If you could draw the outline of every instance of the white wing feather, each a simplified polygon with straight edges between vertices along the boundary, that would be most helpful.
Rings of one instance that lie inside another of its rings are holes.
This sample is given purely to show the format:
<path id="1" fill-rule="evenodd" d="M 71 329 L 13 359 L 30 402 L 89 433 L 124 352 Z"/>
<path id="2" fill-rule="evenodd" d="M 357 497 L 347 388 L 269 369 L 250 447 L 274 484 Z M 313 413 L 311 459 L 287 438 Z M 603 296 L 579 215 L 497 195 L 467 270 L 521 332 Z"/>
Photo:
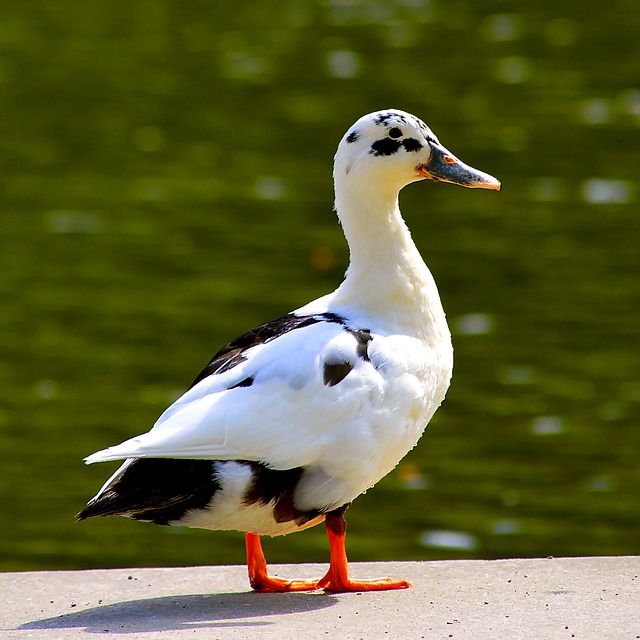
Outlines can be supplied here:
<path id="1" fill-rule="evenodd" d="M 362 429 L 368 429 L 367 402 L 382 395 L 383 380 L 372 364 L 356 356 L 357 340 L 339 324 L 320 322 L 285 334 L 264 344 L 250 348 L 243 354 L 247 359 L 226 372 L 209 376 L 189 390 L 163 413 L 151 431 L 89 456 L 86 463 L 137 457 L 159 457 L 231 460 L 236 459 L 262 461 L 277 470 L 320 463 L 341 441 L 346 443 Z M 336 364 L 341 362 L 349 363 L 354 369 L 338 385 L 328 387 L 323 380 L 324 363 Z M 251 386 L 232 387 L 248 377 L 254 378 Z"/>

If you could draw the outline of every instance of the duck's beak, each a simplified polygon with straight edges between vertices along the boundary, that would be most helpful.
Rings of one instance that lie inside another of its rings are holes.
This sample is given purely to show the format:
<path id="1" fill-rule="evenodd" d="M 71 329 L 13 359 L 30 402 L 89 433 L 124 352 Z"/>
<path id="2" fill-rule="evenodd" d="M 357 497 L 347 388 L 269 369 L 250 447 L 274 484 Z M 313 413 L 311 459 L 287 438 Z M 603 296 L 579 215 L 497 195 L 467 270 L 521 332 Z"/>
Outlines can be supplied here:
<path id="1" fill-rule="evenodd" d="M 431 154 L 428 162 L 417 167 L 418 173 L 423 177 L 435 181 L 448 182 L 470 188 L 501 190 L 501 183 L 495 178 L 488 174 L 473 168 L 463 163 L 442 146 L 434 142 L 430 142 Z"/>

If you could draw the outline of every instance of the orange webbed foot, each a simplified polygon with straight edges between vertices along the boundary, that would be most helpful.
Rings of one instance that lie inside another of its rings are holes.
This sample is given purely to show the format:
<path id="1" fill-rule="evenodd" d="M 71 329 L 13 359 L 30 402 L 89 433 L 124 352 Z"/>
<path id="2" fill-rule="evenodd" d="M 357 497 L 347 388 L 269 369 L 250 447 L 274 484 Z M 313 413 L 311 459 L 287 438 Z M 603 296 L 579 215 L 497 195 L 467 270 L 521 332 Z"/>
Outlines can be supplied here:
<path id="1" fill-rule="evenodd" d="M 405 580 L 393 580 L 389 578 L 353 580 L 347 576 L 337 575 L 330 569 L 328 573 L 317 583 L 317 588 L 323 588 L 325 591 L 334 593 L 376 591 L 389 590 L 406 589 L 412 587 L 411 583 Z"/>
<path id="2" fill-rule="evenodd" d="M 326 591 L 335 593 L 346 592 L 355 592 L 391 590 L 411 588 L 411 583 L 405 580 L 393 580 L 389 578 L 362 580 L 352 580 L 349 576 L 348 564 L 345 547 L 346 531 L 346 522 L 344 518 L 344 509 L 339 509 L 327 514 L 325 523 L 330 546 L 330 567 L 327 573 L 318 583 L 317 588 L 322 588 Z"/>

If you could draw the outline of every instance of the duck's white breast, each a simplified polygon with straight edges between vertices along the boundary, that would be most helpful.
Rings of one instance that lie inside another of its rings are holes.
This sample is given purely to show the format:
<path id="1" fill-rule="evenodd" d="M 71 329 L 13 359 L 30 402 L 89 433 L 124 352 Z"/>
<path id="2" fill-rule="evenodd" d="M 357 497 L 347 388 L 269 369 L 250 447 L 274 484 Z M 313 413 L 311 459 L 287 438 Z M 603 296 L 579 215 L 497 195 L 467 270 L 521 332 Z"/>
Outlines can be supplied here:
<path id="1" fill-rule="evenodd" d="M 417 443 L 426 425 L 444 398 L 452 373 L 452 351 L 450 345 L 445 344 L 438 350 L 429 349 L 419 340 L 405 336 L 374 336 L 368 347 L 369 361 L 349 374 L 340 384 L 345 400 L 352 393 L 360 396 L 359 406 L 346 401 L 350 416 L 334 426 L 328 425 L 323 447 L 318 453 L 316 465 L 300 481 L 295 497 L 297 507 L 303 509 L 317 505 L 321 495 L 325 504 L 339 505 L 352 500 L 392 470 L 398 463 Z M 361 393 L 364 386 L 369 386 L 368 394 Z"/>

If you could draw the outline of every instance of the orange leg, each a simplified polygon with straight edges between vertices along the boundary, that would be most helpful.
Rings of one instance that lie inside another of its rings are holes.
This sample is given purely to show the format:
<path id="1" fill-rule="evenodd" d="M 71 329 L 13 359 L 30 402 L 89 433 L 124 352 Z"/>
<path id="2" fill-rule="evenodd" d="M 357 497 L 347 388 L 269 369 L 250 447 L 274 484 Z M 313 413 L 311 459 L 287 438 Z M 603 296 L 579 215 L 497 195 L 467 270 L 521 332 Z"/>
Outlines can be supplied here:
<path id="1" fill-rule="evenodd" d="M 314 590 L 318 588 L 318 580 L 307 581 L 303 580 L 288 580 L 269 576 L 265 557 L 261 545 L 259 535 L 251 533 L 245 533 L 245 538 L 247 554 L 247 561 L 250 584 L 255 591 L 280 592 Z"/>
<path id="2" fill-rule="evenodd" d="M 346 529 L 346 522 L 344 518 L 346 507 L 342 507 L 326 514 L 325 522 L 330 548 L 330 567 L 325 576 L 319 580 L 288 580 L 269 576 L 266 562 L 258 534 L 245 533 L 249 579 L 252 588 L 257 591 L 275 592 L 302 591 L 321 589 L 331 592 L 373 591 L 402 589 L 411 587 L 411 583 L 405 580 L 394 581 L 390 578 L 385 578 L 370 580 L 353 580 L 349 578 L 348 564 L 345 547 Z"/>
<path id="3" fill-rule="evenodd" d="M 385 578 L 370 580 L 350 580 L 345 546 L 346 530 L 346 522 L 343 515 L 346 508 L 341 508 L 326 514 L 325 523 L 330 546 L 330 567 L 327 573 L 317 584 L 316 588 L 323 588 L 327 591 L 334 592 L 373 591 L 383 590 L 402 589 L 411 587 L 411 583 L 405 580 L 394 581 L 389 578 Z"/>

